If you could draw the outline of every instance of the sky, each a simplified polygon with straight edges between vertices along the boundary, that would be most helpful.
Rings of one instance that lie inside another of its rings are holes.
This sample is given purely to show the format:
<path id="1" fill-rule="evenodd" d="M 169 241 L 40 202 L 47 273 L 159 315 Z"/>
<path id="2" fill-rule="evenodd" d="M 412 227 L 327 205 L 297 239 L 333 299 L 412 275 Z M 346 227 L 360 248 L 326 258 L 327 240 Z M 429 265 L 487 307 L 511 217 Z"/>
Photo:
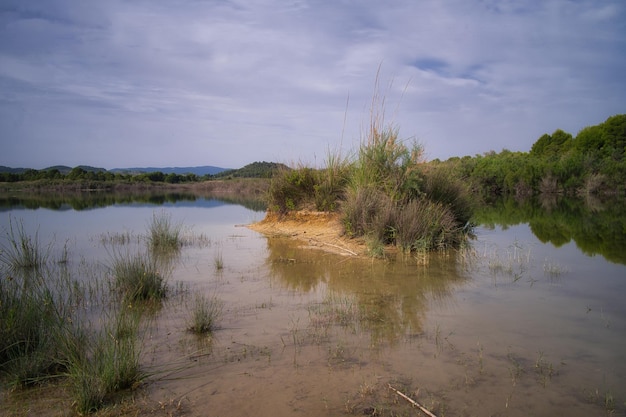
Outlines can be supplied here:
<path id="1" fill-rule="evenodd" d="M 493 150 L 527 151 L 542 134 L 562 129 L 575 135 L 584 127 L 601 123 L 614 114 L 626 114 L 626 2 L 622 0 L 239 0 L 0 0 L 0 165 L 41 169 L 55 165 L 89 165 L 103 168 L 193 166 L 210 165 L 236 169 L 257 160 L 322 167 L 329 154 L 351 156 L 365 138 L 372 113 L 398 132 L 401 139 L 422 144 L 427 159 L 480 154 Z"/>

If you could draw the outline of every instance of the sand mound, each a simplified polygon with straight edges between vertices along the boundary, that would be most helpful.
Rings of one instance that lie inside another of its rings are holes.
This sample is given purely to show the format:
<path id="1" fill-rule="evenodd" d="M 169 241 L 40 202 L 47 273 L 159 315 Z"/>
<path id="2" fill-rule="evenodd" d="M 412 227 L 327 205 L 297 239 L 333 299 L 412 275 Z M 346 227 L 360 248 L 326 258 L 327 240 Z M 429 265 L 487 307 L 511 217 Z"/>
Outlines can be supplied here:
<path id="1" fill-rule="evenodd" d="M 367 256 L 367 248 L 363 239 L 349 238 L 344 235 L 338 213 L 318 212 L 305 210 L 301 211 L 290 212 L 284 215 L 268 212 L 263 220 L 247 226 L 251 229 L 272 237 L 287 237 L 297 239 L 307 246 L 338 254 L 349 256 Z"/>

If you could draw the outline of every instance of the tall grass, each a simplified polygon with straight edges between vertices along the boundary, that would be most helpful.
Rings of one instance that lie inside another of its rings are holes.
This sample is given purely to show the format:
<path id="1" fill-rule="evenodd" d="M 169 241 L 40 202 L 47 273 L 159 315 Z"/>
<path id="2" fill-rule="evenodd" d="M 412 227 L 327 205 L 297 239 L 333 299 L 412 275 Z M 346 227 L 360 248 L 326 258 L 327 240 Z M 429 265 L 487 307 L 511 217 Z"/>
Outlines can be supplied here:
<path id="1" fill-rule="evenodd" d="M 283 214 L 301 207 L 312 204 L 313 197 L 315 193 L 315 187 L 317 183 L 315 170 L 304 166 L 300 166 L 295 169 L 286 167 L 278 170 L 274 175 L 271 180 L 268 193 L 269 205 L 270 209 L 276 212 Z"/>
<path id="2" fill-rule="evenodd" d="M 201 295 L 196 295 L 194 302 L 193 309 L 189 319 L 188 329 L 195 334 L 208 334 L 213 332 L 217 327 L 217 323 L 222 315 L 223 307 L 223 303 L 216 296 L 208 297 Z"/>
<path id="3" fill-rule="evenodd" d="M 136 387 L 146 377 L 140 367 L 141 343 L 139 328 L 144 308 L 151 306 L 142 301 L 159 301 L 167 295 L 168 287 L 166 277 L 176 257 L 169 254 L 180 246 L 179 226 L 173 226 L 169 217 L 154 215 L 147 247 L 133 253 L 126 240 L 114 243 L 110 268 L 112 279 L 107 287 L 96 275 L 86 283 L 73 279 L 73 273 L 84 274 L 81 269 L 72 269 L 66 244 L 61 260 L 52 261 L 49 255 L 53 245 L 43 246 L 36 235 L 30 237 L 21 224 L 17 225 L 11 222 L 0 248 L 0 383 L 11 388 L 25 387 L 61 377 L 65 380 L 76 410 L 82 415 L 97 410 L 119 391 Z M 105 291 L 112 287 L 119 292 Z M 110 297 L 118 292 L 122 297 Z"/>
<path id="4" fill-rule="evenodd" d="M 20 270 L 33 270 L 43 267 L 48 261 L 50 252 L 51 244 L 44 248 L 39 240 L 37 231 L 33 237 L 25 231 L 23 223 L 14 224 L 13 218 L 9 218 L 9 229 L 5 231 L 4 241 L 0 245 L 0 262 L 13 271 Z"/>
<path id="5" fill-rule="evenodd" d="M 456 246 L 466 240 L 471 230 L 470 220 L 474 211 L 468 189 L 460 180 L 440 170 L 426 170 L 422 145 L 413 140 L 407 141 L 400 138 L 399 129 L 385 120 L 385 97 L 378 93 L 378 75 L 373 97 L 369 123 L 353 158 L 344 158 L 338 153 L 328 155 L 326 167 L 315 172 L 310 168 L 301 166 L 278 174 L 274 178 L 269 190 L 270 210 L 282 213 L 293 210 L 312 208 L 319 210 L 338 211 L 341 215 L 345 231 L 349 236 L 364 237 L 379 254 L 381 246 L 394 244 L 406 251 L 427 250 Z"/>
<path id="6" fill-rule="evenodd" d="M 317 172 L 317 180 L 314 186 L 314 196 L 316 209 L 320 211 L 334 211 L 338 208 L 340 203 L 344 198 L 345 189 L 350 173 L 351 167 L 349 158 L 342 156 L 340 152 L 333 152 L 329 150 L 326 157 L 325 166 Z"/>
<path id="7" fill-rule="evenodd" d="M 182 225 L 173 223 L 172 221 L 171 214 L 166 212 L 161 212 L 159 213 L 153 213 L 152 219 L 148 226 L 148 243 L 151 250 L 156 251 L 175 251 L 181 248 L 181 233 Z"/>
<path id="8" fill-rule="evenodd" d="M 127 300 L 132 301 L 159 300 L 166 297 L 168 288 L 166 280 L 159 270 L 159 263 L 157 258 L 153 254 L 140 252 L 134 253 L 116 251 L 113 255 L 113 262 L 111 268 L 114 279 L 114 286 L 122 295 Z"/>
<path id="9" fill-rule="evenodd" d="M 69 386 L 77 411 L 82 414 L 98 410 L 112 394 L 126 389 L 133 388 L 141 382 L 144 376 L 140 369 L 140 345 L 137 336 L 141 315 L 140 309 L 133 310 L 123 307 L 116 311 L 104 313 L 106 322 L 98 325 L 91 323 L 78 323 L 68 329 L 63 338 L 66 355 L 65 374 L 69 382 Z"/>

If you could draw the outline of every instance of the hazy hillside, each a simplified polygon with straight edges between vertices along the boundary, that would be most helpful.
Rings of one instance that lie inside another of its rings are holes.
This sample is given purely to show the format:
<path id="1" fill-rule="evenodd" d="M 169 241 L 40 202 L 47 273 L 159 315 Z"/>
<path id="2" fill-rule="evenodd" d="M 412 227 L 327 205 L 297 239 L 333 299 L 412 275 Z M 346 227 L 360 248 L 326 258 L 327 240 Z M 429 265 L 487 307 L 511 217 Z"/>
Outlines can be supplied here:
<path id="1" fill-rule="evenodd" d="M 164 174 L 168 174 L 172 173 L 181 175 L 188 174 L 194 174 L 199 176 L 210 175 L 214 175 L 229 169 L 212 166 L 197 166 L 195 167 L 142 167 L 120 168 L 111 169 L 110 172 L 115 173 L 129 173 L 133 174 L 142 173 L 161 172 Z"/>

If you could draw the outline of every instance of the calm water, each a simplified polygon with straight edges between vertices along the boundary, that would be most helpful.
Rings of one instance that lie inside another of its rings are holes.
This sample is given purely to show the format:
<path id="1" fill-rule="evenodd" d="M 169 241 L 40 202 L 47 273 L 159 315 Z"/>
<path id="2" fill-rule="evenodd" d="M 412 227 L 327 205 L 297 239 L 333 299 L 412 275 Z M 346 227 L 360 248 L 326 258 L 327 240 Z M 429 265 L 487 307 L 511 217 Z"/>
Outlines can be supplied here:
<path id="1" fill-rule="evenodd" d="M 191 291 L 215 295 L 225 302 L 221 328 L 212 341 L 198 339 L 184 331 L 191 297 L 178 296 L 168 301 L 152 325 L 145 341 L 145 366 L 157 375 L 147 389 L 151 399 L 181 401 L 191 415 L 204 415 L 207 410 L 223 415 L 314 415 L 371 414 L 375 408 L 412 416 L 414 411 L 386 388 L 389 383 L 399 387 L 439 415 L 584 416 L 626 411 L 626 277 L 623 212 L 614 207 L 588 213 L 576 206 L 525 207 L 506 202 L 480 213 L 476 239 L 468 251 L 390 261 L 353 259 L 301 248 L 288 239 L 268 238 L 241 226 L 264 218 L 264 213 L 236 204 L 203 198 L 154 204 L 125 202 L 78 210 L 67 204 L 51 209 L 6 204 L 0 215 L 0 228 L 19 222 L 42 242 L 55 241 L 55 247 L 68 246 L 71 258 L 106 265 L 108 253 L 103 248 L 104 237 L 124 234 L 141 237 L 154 213 L 168 212 L 175 223 L 183 223 L 186 235 L 196 237 L 196 243 L 185 247 L 169 281 L 184 283 Z M 224 270 L 214 268 L 217 257 L 222 258 Z"/>

